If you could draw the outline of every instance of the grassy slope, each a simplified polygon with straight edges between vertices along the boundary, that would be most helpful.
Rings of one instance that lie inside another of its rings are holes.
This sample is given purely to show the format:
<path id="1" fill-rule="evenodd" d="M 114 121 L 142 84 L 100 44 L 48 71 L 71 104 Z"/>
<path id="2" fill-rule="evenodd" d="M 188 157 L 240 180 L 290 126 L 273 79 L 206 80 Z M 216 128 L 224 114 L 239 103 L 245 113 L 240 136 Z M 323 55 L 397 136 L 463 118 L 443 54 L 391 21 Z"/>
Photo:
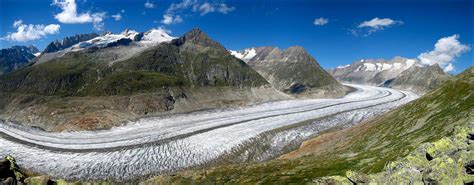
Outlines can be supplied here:
<path id="1" fill-rule="evenodd" d="M 304 143 L 300 149 L 284 156 L 280 159 L 258 164 L 248 164 L 220 166 L 205 170 L 190 170 L 171 175 L 158 176 L 148 182 L 179 182 L 183 183 L 196 182 L 200 183 L 211 182 L 244 183 L 253 183 L 258 182 L 269 183 L 273 182 L 286 183 L 310 181 L 317 177 L 332 175 L 342 175 L 348 170 L 360 170 L 366 173 L 380 172 L 387 163 L 401 157 L 405 156 L 420 144 L 435 141 L 452 134 L 454 127 L 459 125 L 466 126 L 469 122 L 473 122 L 474 92 L 474 68 L 471 67 L 463 73 L 445 83 L 440 87 L 417 100 L 390 112 L 360 124 L 354 127 L 322 135 Z"/>

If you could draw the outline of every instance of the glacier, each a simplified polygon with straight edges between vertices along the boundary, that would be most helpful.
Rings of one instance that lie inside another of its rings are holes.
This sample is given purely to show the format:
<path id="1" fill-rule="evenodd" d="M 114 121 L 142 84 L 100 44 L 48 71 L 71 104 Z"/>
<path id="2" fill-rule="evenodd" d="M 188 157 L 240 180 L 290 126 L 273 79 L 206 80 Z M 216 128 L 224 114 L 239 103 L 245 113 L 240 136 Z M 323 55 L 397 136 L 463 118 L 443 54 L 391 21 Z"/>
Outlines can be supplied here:
<path id="1" fill-rule="evenodd" d="M 145 118 L 117 127 L 107 130 L 68 132 L 48 132 L 8 122 L 0 122 L 0 155 L 11 155 L 15 157 L 19 165 L 35 172 L 72 180 L 111 180 L 120 181 L 146 177 L 178 170 L 211 164 L 224 156 L 242 157 L 247 151 L 252 150 L 253 142 L 258 141 L 267 146 L 268 150 L 255 157 L 255 161 L 263 161 L 271 159 L 284 152 L 283 147 L 289 145 L 294 145 L 317 135 L 321 131 L 337 126 L 347 127 L 358 123 L 364 119 L 387 111 L 418 98 L 416 94 L 410 92 L 387 88 L 359 85 L 345 84 L 358 90 L 338 99 L 301 99 L 270 102 L 246 107 L 196 112 L 192 113 L 150 118 Z M 238 155 L 234 153 L 240 151 Z"/>

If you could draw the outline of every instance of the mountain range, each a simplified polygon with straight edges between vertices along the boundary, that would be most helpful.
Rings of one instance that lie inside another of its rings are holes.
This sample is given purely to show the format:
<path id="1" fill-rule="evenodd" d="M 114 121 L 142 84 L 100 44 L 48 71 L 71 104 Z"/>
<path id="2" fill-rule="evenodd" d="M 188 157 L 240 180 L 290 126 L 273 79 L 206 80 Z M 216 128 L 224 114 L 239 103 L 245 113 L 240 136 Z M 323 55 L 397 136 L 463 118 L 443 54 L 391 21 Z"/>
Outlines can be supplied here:
<path id="1" fill-rule="evenodd" d="M 316 61 L 302 47 L 292 47 L 282 52 L 276 48 L 266 47 L 260 48 L 257 57 L 246 63 L 233 55 L 224 47 L 210 38 L 199 29 L 194 29 L 176 39 L 160 28 L 141 33 L 131 30 L 126 30 L 119 34 L 107 33 L 101 35 L 89 34 L 77 35 L 53 42 L 28 66 L 4 75 L 0 76 L 0 113 L 3 118 L 28 124 L 48 130 L 92 130 L 111 127 L 146 116 L 172 114 L 214 108 L 221 108 L 252 104 L 274 100 L 289 99 L 301 94 L 316 97 L 337 97 L 345 95 L 350 89 L 340 84 L 319 66 Z M 279 62 L 278 69 L 265 63 Z M 291 69 L 290 74 L 285 68 Z"/>
<path id="2" fill-rule="evenodd" d="M 344 66 L 340 66 L 327 70 L 333 77 L 340 81 L 348 83 L 366 84 L 370 85 L 390 87 L 413 91 L 419 94 L 423 94 L 433 89 L 449 78 L 449 75 L 444 72 L 438 64 L 429 66 L 423 65 L 416 59 L 411 59 L 400 57 L 396 57 L 390 60 L 378 59 L 364 59 Z"/>

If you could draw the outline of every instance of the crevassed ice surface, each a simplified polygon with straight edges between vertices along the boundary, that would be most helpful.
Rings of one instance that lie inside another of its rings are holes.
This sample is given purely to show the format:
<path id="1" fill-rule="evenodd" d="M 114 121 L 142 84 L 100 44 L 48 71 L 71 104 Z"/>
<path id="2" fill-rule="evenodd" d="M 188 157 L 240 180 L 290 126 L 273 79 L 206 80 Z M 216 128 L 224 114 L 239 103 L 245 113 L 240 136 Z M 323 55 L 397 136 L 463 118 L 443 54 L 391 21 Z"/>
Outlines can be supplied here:
<path id="1" fill-rule="evenodd" d="M 265 132 L 309 120 L 326 117 L 333 117 L 329 122 L 317 122 L 313 124 L 322 128 L 329 128 L 337 125 L 338 120 L 359 120 L 377 113 L 386 111 L 417 98 L 413 93 L 391 89 L 359 85 L 350 85 L 358 90 L 340 99 L 320 99 L 276 101 L 248 107 L 200 112 L 195 113 L 143 119 L 126 125 L 108 130 L 54 133 L 32 129 L 9 123 L 0 123 L 0 155 L 11 155 L 17 158 L 18 163 L 23 167 L 39 172 L 62 178 L 70 179 L 97 180 L 103 179 L 124 180 L 167 172 L 208 163 L 222 155 Z M 306 138 L 317 133 L 320 129 L 308 129 L 304 132 L 294 132 L 303 130 L 299 127 L 292 130 L 283 131 L 271 141 L 276 151 L 279 142 L 285 143 L 295 139 Z"/>

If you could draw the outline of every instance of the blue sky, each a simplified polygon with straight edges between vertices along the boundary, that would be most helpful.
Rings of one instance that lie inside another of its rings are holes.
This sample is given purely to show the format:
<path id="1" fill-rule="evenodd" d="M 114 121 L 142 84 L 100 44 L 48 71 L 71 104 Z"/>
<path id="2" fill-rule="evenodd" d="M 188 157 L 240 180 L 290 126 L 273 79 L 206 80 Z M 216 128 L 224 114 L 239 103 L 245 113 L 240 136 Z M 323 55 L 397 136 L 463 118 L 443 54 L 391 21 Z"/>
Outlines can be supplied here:
<path id="1" fill-rule="evenodd" d="M 173 36 L 179 36 L 195 27 L 199 27 L 211 37 L 229 49 L 237 50 L 255 46 L 276 46 L 283 49 L 295 45 L 303 46 L 314 56 L 323 67 L 329 68 L 350 63 L 363 58 L 381 58 L 390 59 L 396 56 L 416 58 L 426 51 L 427 63 L 440 59 L 445 68 L 451 63 L 455 67 L 450 73 L 457 73 L 473 65 L 472 39 L 473 35 L 473 4 L 471 0 L 396 1 L 366 0 L 360 1 L 338 0 L 333 1 L 275 0 L 258 1 L 244 0 L 236 1 L 226 0 L 205 1 L 191 0 L 168 1 L 160 0 L 78 0 L 74 2 L 77 7 L 77 17 L 59 16 L 64 10 L 56 0 L 2 0 L 0 7 L 1 21 L 0 25 L 1 49 L 15 45 L 36 45 L 41 51 L 50 41 L 80 33 L 101 32 L 105 31 L 120 32 L 127 28 L 142 31 L 160 27 L 170 30 Z M 26 37 L 7 37 L 23 26 L 27 28 L 30 24 L 40 26 L 36 35 Z M 442 43 L 437 50 L 434 45 L 442 38 L 451 38 L 445 42 L 449 46 L 448 51 L 443 50 Z M 324 25 L 316 25 L 314 20 L 321 18 L 319 23 Z M 121 20 L 116 20 L 113 15 L 121 15 Z M 171 20 L 163 21 L 166 14 Z M 451 58 L 442 58 L 447 53 Z"/>

